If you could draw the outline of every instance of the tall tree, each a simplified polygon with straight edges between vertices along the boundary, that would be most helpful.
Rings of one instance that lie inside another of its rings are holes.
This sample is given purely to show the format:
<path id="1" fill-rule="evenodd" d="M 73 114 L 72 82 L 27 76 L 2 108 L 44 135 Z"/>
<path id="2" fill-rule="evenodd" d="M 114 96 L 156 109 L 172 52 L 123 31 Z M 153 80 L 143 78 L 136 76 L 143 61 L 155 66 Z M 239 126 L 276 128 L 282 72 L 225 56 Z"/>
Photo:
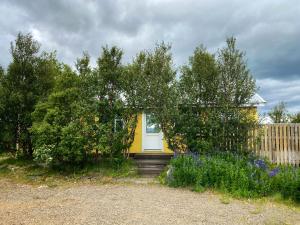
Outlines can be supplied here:
<path id="1" fill-rule="evenodd" d="M 102 146 L 106 146 L 107 152 L 111 159 L 115 158 L 119 158 L 121 153 L 128 149 L 133 140 L 133 138 L 136 120 L 136 116 L 134 116 L 133 106 L 132 104 L 128 104 L 132 93 L 129 90 L 128 82 L 125 81 L 129 77 L 129 73 L 125 73 L 125 68 L 122 62 L 122 58 L 123 54 L 122 50 L 115 46 L 108 48 L 107 46 L 102 48 L 102 52 L 97 61 L 97 66 L 93 72 L 93 83 L 94 91 L 93 97 L 96 101 L 98 109 L 97 111 L 101 122 L 103 126 L 102 133 L 102 139 L 103 143 Z M 119 125 L 121 129 L 118 129 Z"/>
<path id="2" fill-rule="evenodd" d="M 239 50 L 236 46 L 236 39 L 232 37 L 226 40 L 227 45 L 218 52 L 217 57 L 218 70 L 220 74 L 220 84 L 218 94 L 218 107 L 220 107 L 219 113 L 220 127 L 218 138 L 219 147 L 228 150 L 239 150 L 247 148 L 247 142 L 250 137 L 250 130 L 255 128 L 257 125 L 256 119 L 248 115 L 251 113 L 248 108 L 244 107 L 250 106 L 249 101 L 256 91 L 256 82 L 247 66 L 245 58 L 245 53 Z"/>
<path id="3" fill-rule="evenodd" d="M 248 103 L 250 99 L 254 94 L 256 90 L 256 83 L 247 66 L 245 58 L 245 53 L 236 48 L 236 39 L 232 37 L 226 40 L 227 46 L 219 51 L 217 57 L 218 68 L 220 73 L 221 82 L 220 83 L 220 95 L 221 103 L 225 103 L 226 105 L 235 107 L 239 107 Z"/>
<path id="4" fill-rule="evenodd" d="M 196 48 L 193 55 L 189 59 L 189 63 L 181 68 L 181 76 L 179 82 L 179 90 L 181 98 L 181 104 L 179 108 L 179 117 L 176 118 L 176 124 L 175 128 L 178 135 L 180 135 L 185 146 L 191 151 L 206 151 L 212 147 L 212 133 L 211 131 L 212 127 L 217 121 L 214 113 L 218 107 L 220 79 L 220 74 L 218 71 L 216 60 L 214 55 L 210 53 L 202 46 Z"/>
<path id="5" fill-rule="evenodd" d="M 237 49 L 234 38 L 229 38 L 225 47 L 218 52 L 216 57 L 210 53 L 203 47 L 198 47 L 190 58 L 188 64 L 182 67 L 179 83 L 180 102 L 179 111 L 174 128 L 176 132 L 177 137 L 180 137 L 189 151 L 204 152 L 217 149 L 237 151 L 242 149 L 245 145 L 247 141 L 249 130 L 255 126 L 255 121 L 249 118 L 249 112 L 245 107 L 248 103 L 250 98 L 254 95 L 255 89 L 255 81 L 251 75 L 244 58 L 244 53 Z"/>
<path id="6" fill-rule="evenodd" d="M 300 123 L 300 112 L 299 112 L 295 114 L 291 117 L 291 122 L 294 123 Z"/>
<path id="7" fill-rule="evenodd" d="M 0 128 L 1 126 L 0 133 L 0 151 L 3 150 L 7 150 L 10 148 L 9 143 L 9 139 L 10 141 L 11 137 L 9 137 L 9 133 L 7 131 L 7 118 L 8 120 L 6 109 L 8 94 L 5 85 L 5 73 L 4 69 L 0 66 Z"/>
<path id="8" fill-rule="evenodd" d="M 182 102 L 191 105 L 196 106 L 199 108 L 210 107 L 216 104 L 218 99 L 217 93 L 219 92 L 220 80 L 216 61 L 214 56 L 210 53 L 202 46 L 195 48 L 194 55 L 190 57 L 188 65 L 183 66 L 181 70 L 181 74 L 179 86 L 180 86 L 180 93 L 182 97 Z"/>
<path id="9" fill-rule="evenodd" d="M 48 95 L 49 91 L 53 86 L 56 69 L 55 70 L 56 65 L 55 54 L 45 54 L 39 55 L 40 44 L 34 40 L 31 34 L 25 34 L 19 33 L 14 43 L 11 43 L 11 49 L 12 61 L 8 67 L 8 71 L 4 78 L 4 85 L 7 97 L 5 106 L 6 114 L 2 119 L 5 123 L 7 128 L 7 134 L 1 137 L 7 140 L 7 136 L 10 139 L 11 147 L 17 150 L 22 150 L 24 154 L 31 156 L 32 154 L 32 147 L 30 131 L 29 130 L 32 124 L 31 114 L 34 110 L 35 105 L 40 98 L 44 98 Z"/>
<path id="10" fill-rule="evenodd" d="M 57 163 L 65 162 L 76 163 L 81 162 L 86 159 L 85 145 L 87 144 L 87 141 L 82 133 L 84 129 L 81 123 L 81 119 L 83 108 L 81 102 L 82 95 L 80 92 L 80 81 L 77 75 L 71 68 L 66 65 L 61 65 L 59 72 L 56 77 L 55 86 L 46 100 L 42 100 L 36 105 L 35 110 L 32 114 L 33 120 L 34 121 L 31 130 L 33 137 L 34 157 L 38 160 L 56 164 Z"/>
<path id="11" fill-rule="evenodd" d="M 286 108 L 286 104 L 283 102 L 279 102 L 278 104 L 274 106 L 268 114 L 274 123 L 285 123 L 289 122 L 289 117 L 288 112 Z"/>
<path id="12" fill-rule="evenodd" d="M 139 107 L 145 111 L 154 115 L 155 119 L 160 125 L 165 137 L 166 138 L 171 149 L 175 149 L 178 141 L 173 136 L 171 128 L 174 126 L 174 121 L 171 120 L 174 112 L 176 114 L 177 101 L 178 99 L 176 95 L 176 71 L 173 66 L 172 57 L 170 51 L 172 46 L 161 43 L 155 47 L 154 51 L 143 51 L 138 54 L 133 63 L 133 67 L 137 77 L 137 81 L 135 90 L 139 98 L 137 99 Z"/>

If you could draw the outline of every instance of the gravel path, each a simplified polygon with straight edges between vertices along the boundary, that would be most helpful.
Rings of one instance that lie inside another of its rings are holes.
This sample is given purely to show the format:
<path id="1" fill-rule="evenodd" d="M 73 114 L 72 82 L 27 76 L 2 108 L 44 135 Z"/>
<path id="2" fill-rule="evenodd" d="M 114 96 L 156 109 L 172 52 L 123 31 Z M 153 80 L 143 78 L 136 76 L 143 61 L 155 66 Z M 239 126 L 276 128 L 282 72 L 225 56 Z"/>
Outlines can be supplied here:
<path id="1" fill-rule="evenodd" d="M 0 180 L 0 224 L 35 224 L 106 224 L 110 225 L 115 224 L 141 225 L 146 224 L 161 224 L 165 225 L 172 224 L 280 224 L 300 224 L 300 212 L 281 205 L 268 203 L 250 203 L 246 201 L 232 200 L 227 204 L 220 200 L 220 196 L 209 192 L 201 193 L 195 193 L 188 190 L 170 188 L 154 184 L 130 184 L 76 185 L 51 188 L 44 186 L 38 187 L 34 187 L 26 185 L 14 184 Z"/>

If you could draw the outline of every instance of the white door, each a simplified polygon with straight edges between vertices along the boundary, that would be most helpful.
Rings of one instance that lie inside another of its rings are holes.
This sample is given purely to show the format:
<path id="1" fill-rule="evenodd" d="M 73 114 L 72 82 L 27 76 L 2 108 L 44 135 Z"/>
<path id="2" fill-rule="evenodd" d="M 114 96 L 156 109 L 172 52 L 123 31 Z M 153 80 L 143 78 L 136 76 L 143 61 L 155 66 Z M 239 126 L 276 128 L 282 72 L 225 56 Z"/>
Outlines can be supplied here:
<path id="1" fill-rule="evenodd" d="M 143 136 L 142 143 L 143 147 L 143 151 L 162 151 L 163 149 L 163 134 L 159 127 L 159 125 L 153 121 L 153 115 L 151 114 L 147 114 L 143 113 L 143 124 L 142 122 Z"/>

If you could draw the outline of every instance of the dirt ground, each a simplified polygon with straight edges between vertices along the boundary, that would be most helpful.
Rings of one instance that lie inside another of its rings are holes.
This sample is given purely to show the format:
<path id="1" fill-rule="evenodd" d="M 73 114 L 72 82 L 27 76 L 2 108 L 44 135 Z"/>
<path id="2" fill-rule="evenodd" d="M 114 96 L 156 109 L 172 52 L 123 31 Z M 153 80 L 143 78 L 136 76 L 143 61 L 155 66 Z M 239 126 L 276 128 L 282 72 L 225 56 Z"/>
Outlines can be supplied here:
<path id="1" fill-rule="evenodd" d="M 152 225 L 159 224 L 167 225 L 170 224 L 212 224 L 300 224 L 300 211 L 280 204 L 270 203 L 252 202 L 237 200 L 222 200 L 222 196 L 211 192 L 199 193 L 192 192 L 184 189 L 174 189 L 162 186 L 158 184 L 148 184 L 144 182 L 131 183 L 101 184 L 77 184 L 59 187 L 52 187 L 42 186 L 36 187 L 27 185 L 17 184 L 0 180 L 0 223 L 5 225 L 14 224 L 104 224 L 112 225 L 117 224 L 139 225 L 148 224 Z"/>

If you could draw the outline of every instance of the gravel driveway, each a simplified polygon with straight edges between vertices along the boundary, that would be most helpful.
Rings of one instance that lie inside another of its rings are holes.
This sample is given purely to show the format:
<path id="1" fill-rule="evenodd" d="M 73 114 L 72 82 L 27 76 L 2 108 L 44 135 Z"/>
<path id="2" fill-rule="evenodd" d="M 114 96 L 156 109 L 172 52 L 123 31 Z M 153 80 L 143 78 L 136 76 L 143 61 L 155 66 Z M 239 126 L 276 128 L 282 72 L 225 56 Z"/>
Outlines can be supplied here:
<path id="1" fill-rule="evenodd" d="M 118 224 L 138 225 L 147 224 L 164 224 L 162 225 L 175 224 L 300 224 L 300 212 L 282 205 L 267 203 L 250 203 L 246 201 L 234 200 L 230 200 L 229 204 L 220 200 L 221 196 L 209 192 L 201 193 L 195 193 L 188 190 L 178 189 L 174 189 L 154 184 L 105 184 L 101 185 L 89 184 L 76 184 L 69 186 L 65 186 L 52 188 L 44 186 L 36 187 L 18 184 L 14 184 L 0 180 L 0 224 L 35 224 L 109 224 L 107 225 Z"/>

